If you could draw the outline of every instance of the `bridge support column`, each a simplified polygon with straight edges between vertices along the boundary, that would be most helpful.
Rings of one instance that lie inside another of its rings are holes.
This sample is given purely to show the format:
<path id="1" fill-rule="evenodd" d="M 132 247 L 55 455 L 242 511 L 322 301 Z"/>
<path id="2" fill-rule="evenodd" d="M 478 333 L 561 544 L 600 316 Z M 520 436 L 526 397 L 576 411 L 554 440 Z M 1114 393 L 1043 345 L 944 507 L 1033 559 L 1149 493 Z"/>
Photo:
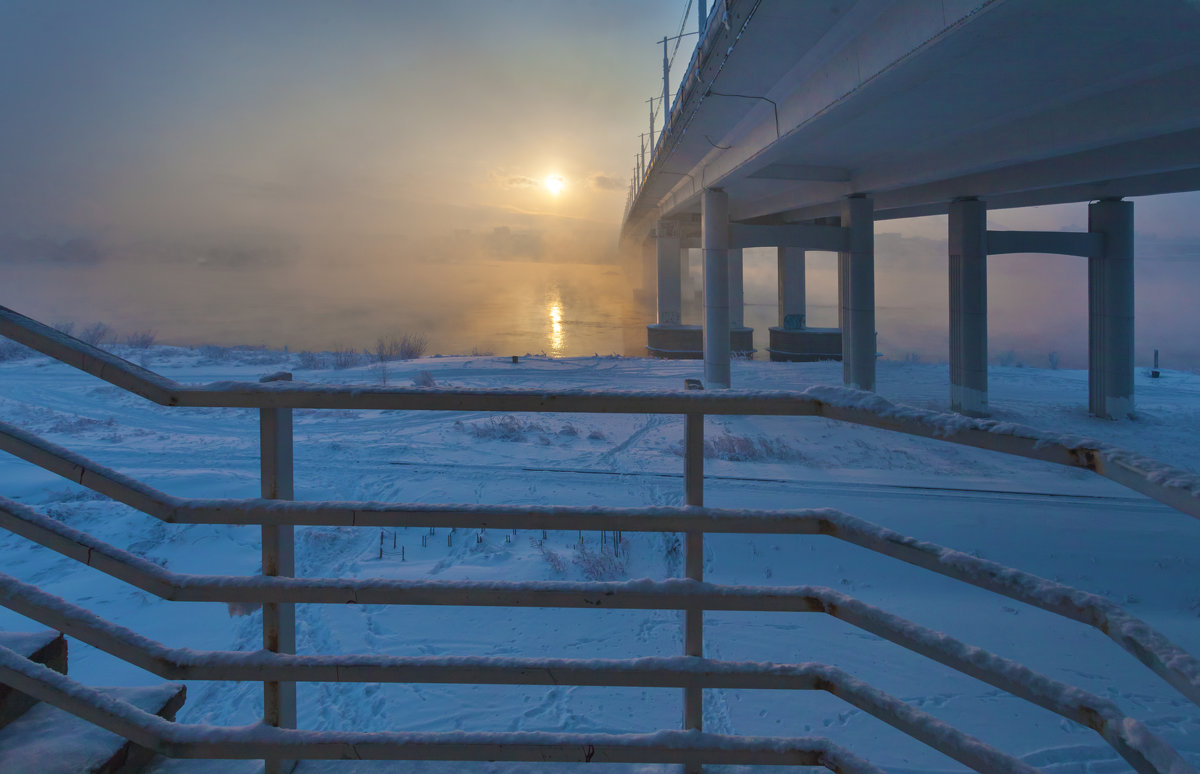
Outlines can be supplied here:
<path id="1" fill-rule="evenodd" d="M 639 256 L 640 280 L 640 290 L 647 301 L 654 295 L 657 277 L 655 247 L 646 241 L 641 247 Z"/>
<path id="2" fill-rule="evenodd" d="M 987 204 L 977 200 L 952 201 L 949 207 L 949 279 L 950 385 L 952 410 L 971 416 L 984 416 L 988 415 L 987 370 Z"/>
<path id="3" fill-rule="evenodd" d="M 1134 290 L 1133 241 L 1133 203 L 1116 199 L 1096 202 L 1089 205 L 1089 232 L 1104 234 L 1104 247 L 1100 254 L 1089 257 L 1088 270 L 1089 321 L 1089 412 L 1097 417 L 1119 419 L 1132 416 L 1134 408 Z"/>
<path id="4" fill-rule="evenodd" d="M 846 385 L 865 390 L 875 390 L 875 334 L 873 200 L 863 196 L 852 196 L 843 201 L 841 223 L 849 232 L 849 251 L 839 253 L 839 288 L 842 337 L 843 380 Z"/>
<path id="5" fill-rule="evenodd" d="M 778 303 L 778 326 L 786 329 L 786 318 L 790 316 L 799 316 L 799 327 L 805 327 L 806 306 L 806 261 L 804 249 L 793 247 L 777 247 Z"/>
<path id="6" fill-rule="evenodd" d="M 730 325 L 732 329 L 744 327 L 744 297 L 743 274 L 743 252 L 741 248 L 729 248 L 728 253 L 728 266 L 730 301 Z"/>
<path id="7" fill-rule="evenodd" d="M 744 312 L 745 308 L 743 279 L 744 275 L 743 250 L 739 248 L 730 248 L 728 252 L 730 301 L 730 322 L 731 354 L 749 356 L 754 350 L 752 329 L 745 326 Z"/>
<path id="8" fill-rule="evenodd" d="M 674 221 L 660 220 L 657 227 L 657 279 L 658 325 L 680 325 L 682 320 L 682 300 L 681 255 L 680 238 L 677 225 Z"/>
<path id="9" fill-rule="evenodd" d="M 730 325 L 728 196 L 722 189 L 705 189 L 702 200 L 702 241 L 704 253 L 704 280 L 705 314 L 703 339 L 705 383 L 708 388 L 730 388 Z"/>
<path id="10" fill-rule="evenodd" d="M 681 292 L 681 324 L 683 324 L 685 307 L 690 306 L 693 313 L 700 305 L 696 301 L 696 296 L 690 274 L 690 248 L 681 248 L 679 262 L 680 266 Z"/>

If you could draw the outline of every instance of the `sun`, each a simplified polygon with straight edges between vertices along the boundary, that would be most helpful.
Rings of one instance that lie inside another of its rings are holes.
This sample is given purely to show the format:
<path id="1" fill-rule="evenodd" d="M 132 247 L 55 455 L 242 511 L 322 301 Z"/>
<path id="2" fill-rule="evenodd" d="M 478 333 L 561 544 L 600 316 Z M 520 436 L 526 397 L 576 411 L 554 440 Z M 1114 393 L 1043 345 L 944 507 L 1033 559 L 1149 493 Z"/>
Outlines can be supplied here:
<path id="1" fill-rule="evenodd" d="M 565 181 L 563 177 L 556 175 L 549 175 L 543 181 L 544 185 L 551 195 L 557 196 L 565 189 Z"/>

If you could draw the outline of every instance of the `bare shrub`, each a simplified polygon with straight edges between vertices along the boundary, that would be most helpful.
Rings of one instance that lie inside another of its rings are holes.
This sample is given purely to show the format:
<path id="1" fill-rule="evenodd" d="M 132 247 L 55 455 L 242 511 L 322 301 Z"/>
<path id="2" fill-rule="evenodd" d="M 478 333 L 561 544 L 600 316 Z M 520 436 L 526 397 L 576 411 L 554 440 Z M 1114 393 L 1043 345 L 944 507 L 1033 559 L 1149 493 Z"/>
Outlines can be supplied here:
<path id="1" fill-rule="evenodd" d="M 559 554 L 545 546 L 541 541 L 537 545 L 544 559 L 556 575 L 561 576 L 565 576 L 567 567 L 565 563 Z"/>
<path id="2" fill-rule="evenodd" d="M 1059 367 L 1059 353 L 1056 351 L 1051 351 L 1047 356 L 1049 368 L 1056 371 Z"/>
<path id="3" fill-rule="evenodd" d="M 573 560 L 574 564 L 580 569 L 582 575 L 589 580 L 602 581 L 619 579 L 625 576 L 625 566 L 623 561 L 618 557 L 611 554 L 589 552 L 586 547 L 582 547 Z"/>
<path id="4" fill-rule="evenodd" d="M 377 340 L 374 352 L 375 355 L 380 362 L 386 362 L 399 359 L 399 343 L 397 337 L 384 337 L 380 336 Z"/>
<path id="5" fill-rule="evenodd" d="M 36 354 L 33 350 L 18 343 L 0 337 L 0 362 L 23 360 Z"/>
<path id="6" fill-rule="evenodd" d="M 324 370 L 330 367 L 329 362 L 324 353 L 320 353 L 308 351 L 302 351 L 297 353 L 298 363 L 298 368 L 306 370 Z"/>
<path id="7" fill-rule="evenodd" d="M 994 358 L 994 362 L 998 365 L 1005 367 L 1025 367 L 1025 363 L 1018 355 L 1015 350 L 1010 349 L 1006 351 L 998 353 Z"/>
<path id="8" fill-rule="evenodd" d="M 78 339 L 94 347 L 99 347 L 115 340 L 116 336 L 114 329 L 102 322 L 95 322 L 82 330 L 79 335 Z"/>
<path id="9" fill-rule="evenodd" d="M 100 420 L 80 415 L 58 415 L 48 428 L 48 432 L 77 436 L 87 432 L 114 431 L 117 426 L 115 418 L 111 417 L 105 420 Z"/>
<path id="10" fill-rule="evenodd" d="M 198 348 L 201 358 L 202 364 L 228 362 L 231 358 L 231 352 L 230 348 L 209 344 L 211 345 L 202 345 Z"/>
<path id="11" fill-rule="evenodd" d="M 427 370 L 422 370 L 413 377 L 413 385 L 419 387 L 436 387 L 437 385 L 433 375 Z"/>
<path id="12" fill-rule="evenodd" d="M 407 333 L 401 336 L 400 343 L 400 356 L 402 360 L 416 359 L 422 357 L 426 352 L 428 345 L 428 341 L 426 336 L 418 334 L 409 334 Z"/>
<path id="13" fill-rule="evenodd" d="M 536 433 L 544 437 L 547 428 L 540 423 L 533 420 L 525 420 L 513 415 L 508 414 L 498 417 L 493 417 L 485 422 L 467 424 L 456 422 L 455 427 L 480 440 L 496 440 L 512 442 L 521 441 L 531 434 Z"/>
<path id="14" fill-rule="evenodd" d="M 342 370 L 354 367 L 360 364 L 361 360 L 360 354 L 355 350 L 351 348 L 336 348 L 330 353 L 331 357 L 332 367 L 337 370 Z"/>
<path id="15" fill-rule="evenodd" d="M 393 360 L 408 360 L 420 358 L 425 354 L 428 344 L 427 336 L 405 332 L 400 334 L 379 338 L 376 343 L 375 354 L 381 362 Z"/>
<path id="16" fill-rule="evenodd" d="M 148 329 L 143 331 L 137 332 L 130 334 L 126 337 L 126 344 L 130 347 L 136 349 L 147 349 L 154 345 L 157 339 L 155 331 Z"/>
<path id="17" fill-rule="evenodd" d="M 787 461 L 803 459 L 802 454 L 781 438 L 752 438 L 724 433 L 704 441 L 704 457 L 708 459 L 718 459 L 730 461 Z M 683 455 L 683 446 L 681 441 L 674 451 L 679 455 Z"/>

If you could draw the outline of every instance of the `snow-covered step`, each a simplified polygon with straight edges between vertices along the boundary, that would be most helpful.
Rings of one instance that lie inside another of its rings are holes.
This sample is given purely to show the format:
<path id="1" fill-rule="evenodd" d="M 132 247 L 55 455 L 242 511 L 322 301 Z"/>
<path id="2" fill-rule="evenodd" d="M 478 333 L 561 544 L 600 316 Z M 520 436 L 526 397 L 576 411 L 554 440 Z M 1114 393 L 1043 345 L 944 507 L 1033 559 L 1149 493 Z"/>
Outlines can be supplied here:
<path id="1" fill-rule="evenodd" d="M 39 703 L 0 732 L 0 770 L 7 774 L 133 774 L 142 770 L 153 757 L 152 752 L 49 705 Z M 149 687 L 101 688 L 101 692 L 172 721 L 185 699 L 185 687 L 176 683 Z"/>
<path id="2" fill-rule="evenodd" d="M 61 673 L 67 673 L 67 641 L 57 632 L 48 630 L 42 632 L 26 633 L 0 632 L 0 646 L 7 648 L 28 659 L 45 665 Z M 0 682 L 0 730 L 8 725 L 37 703 L 35 699 Z"/>

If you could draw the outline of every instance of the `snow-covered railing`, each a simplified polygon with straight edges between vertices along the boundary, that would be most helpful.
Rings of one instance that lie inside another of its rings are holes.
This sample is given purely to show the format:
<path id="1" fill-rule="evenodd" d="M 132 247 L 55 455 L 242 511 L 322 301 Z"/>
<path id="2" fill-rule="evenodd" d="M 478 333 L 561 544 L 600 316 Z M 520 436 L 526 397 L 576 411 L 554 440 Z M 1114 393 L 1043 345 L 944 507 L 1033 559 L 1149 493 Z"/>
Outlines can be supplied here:
<path id="1" fill-rule="evenodd" d="M 714 763 L 805 766 L 820 766 L 844 774 L 883 774 L 881 770 L 826 739 L 730 736 L 695 732 L 664 731 L 652 734 L 624 734 L 519 732 L 505 733 L 458 732 L 426 733 L 297 731 L 261 725 L 229 728 L 174 723 L 107 696 L 0 646 L 0 681 L 149 749 L 172 758 L 387 760 L 510 761 L 617 763 L 689 763 L 698 757 Z"/>
<path id="2" fill-rule="evenodd" d="M 0 449 L 168 523 L 387 527 L 482 528 L 531 530 L 560 529 L 591 531 L 820 535 L 832 537 L 1002 595 L 1085 624 L 1101 631 L 1200 707 L 1200 662 L 1123 608 L 1105 598 L 981 558 L 919 540 L 832 509 L 813 509 L 791 512 L 683 507 L 615 508 L 304 502 L 261 500 L 200 500 L 174 497 L 0 421 Z M 0 497 L 0 526 L 68 556 L 85 557 L 89 564 L 169 600 L 255 602 L 300 602 L 298 595 L 261 598 L 249 594 L 230 599 L 231 588 L 223 581 L 214 584 L 224 596 L 214 598 L 196 578 L 182 582 L 158 566 L 112 548 L 16 502 Z M 327 600 L 387 605 L 385 584 L 362 589 L 343 583 L 321 582 Z M 509 594 L 494 604 L 519 605 L 518 595 Z M 271 581 L 284 595 L 287 582 Z"/>
<path id="3" fill-rule="evenodd" d="M 984 681 L 1097 731 L 1139 771 L 1173 771 L 1181 762 L 1172 750 L 1109 702 L 825 588 L 728 587 L 687 580 L 610 583 L 500 583 L 207 576 L 178 574 L 107 544 L 11 500 L 0 498 L 0 526 L 166 600 L 229 603 L 423 604 L 560 608 L 683 609 L 825 613 Z M 546 659 L 414 659 L 368 656 L 330 657 L 256 653 L 210 653 L 168 648 L 9 577 L 0 575 L 0 604 L 167 679 L 364 682 L 458 682 L 500 684 L 622 685 L 640 687 L 825 689 L 872 714 L 970 766 L 977 743 L 949 728 L 934 734 L 892 698 L 843 688 L 839 682 L 808 685 L 818 666 L 733 665 L 695 658 L 592 662 Z M 929 555 L 956 558 L 946 575 L 957 575 L 952 565 L 970 565 L 967 579 L 995 576 L 992 563 L 915 541 L 832 510 L 792 514 L 773 512 L 723 512 L 713 509 L 655 508 L 646 513 L 624 508 L 611 515 L 617 523 L 583 525 L 614 529 L 670 531 L 712 527 L 712 531 L 832 535 L 869 547 L 876 541 L 914 547 Z M 595 520 L 607 515 L 600 509 L 504 509 L 500 508 L 395 509 L 405 517 L 396 524 L 425 523 L 420 513 L 449 513 L 455 526 L 576 527 L 574 512 Z M 1168 661 L 1194 697 L 1197 683 L 1194 660 L 1131 617 L 1134 652 L 1152 653 L 1160 667 Z M 1102 599 L 1001 567 L 1010 582 L 1002 594 L 1027 588 L 1026 600 L 1055 611 L 1064 596 L 1077 605 L 1093 600 L 1122 612 Z M 979 770 L 1015 770 L 992 765 Z M 225 510 L 243 501 L 225 501 Z"/>
<path id="4" fill-rule="evenodd" d="M 283 409 L 429 410 L 515 412 L 628 413 L 632 414 L 813 416 L 904 433 L 1089 470 L 1200 520 L 1200 476 L 1094 439 L 1042 431 L 1019 424 L 940 413 L 892 403 L 876 394 L 846 388 L 823 386 L 801 391 L 685 391 L 480 389 L 318 385 L 287 381 L 183 385 L 92 346 L 0 305 L 0 334 L 135 394 L 166 406 Z"/>
<path id="5" fill-rule="evenodd" d="M 1089 469 L 1200 518 L 1200 478 L 1094 441 L 1045 434 L 1024 427 L 896 406 L 872 394 L 830 387 L 794 392 L 565 391 L 372 388 L 297 384 L 281 373 L 254 384 L 181 385 L 0 306 L 0 334 L 162 405 L 260 408 L 263 500 L 191 500 L 168 495 L 8 425 L 0 425 L 0 448 L 167 522 L 262 525 L 264 575 L 244 578 L 176 574 L 8 500 L 0 499 L 0 526 L 165 599 L 263 605 L 264 652 L 244 654 L 169 649 L 10 578 L 0 575 L 0 603 L 167 678 L 263 681 L 265 726 L 252 729 L 200 729 L 148 720 L 130 706 L 119 706 L 58 675 L 48 677 L 0 654 L 0 677 L 27 692 L 156 750 L 187 757 L 265 757 L 269 772 L 284 770 L 283 760 L 323 757 L 480 760 L 593 760 L 684 763 L 693 772 L 704 762 L 818 764 L 845 771 L 875 771 L 825 740 L 725 737 L 702 733 L 701 696 L 706 687 L 825 689 L 979 771 L 1027 771 L 1029 767 L 835 670 L 818 665 L 731 664 L 702 658 L 703 612 L 717 610 L 817 612 L 828 614 L 1095 729 L 1138 772 L 1193 772 L 1174 751 L 1111 703 L 828 589 L 726 586 L 702 583 L 703 533 L 825 534 L 1096 627 L 1193 700 L 1200 703 L 1200 668 L 1194 659 L 1145 624 L 1103 598 L 902 535 L 829 509 L 785 512 L 703 509 L 703 421 L 706 414 L 819 416 Z M 292 503 L 292 413 L 293 408 L 683 414 L 685 507 L 632 509 L 315 502 Z M 293 578 L 293 527 L 319 524 L 354 526 L 423 526 L 683 532 L 687 579 L 620 583 L 501 583 Z M 411 659 L 293 655 L 295 603 L 356 603 L 665 609 L 684 610 L 684 658 L 576 663 L 550 659 Z M 488 734 L 409 735 L 294 732 L 296 681 L 370 681 L 566 684 L 683 688 L 685 734 L 626 735 Z"/>
<path id="6" fill-rule="evenodd" d="M 1039 674 L 1019 664 L 922 627 L 836 591 L 820 587 L 729 587 L 686 580 L 615 582 L 503 582 L 306 579 L 180 575 L 77 533 L 89 541 L 87 559 L 78 559 L 171 601 L 349 603 L 529 607 L 824 613 L 999 688 L 1096 731 L 1139 772 L 1174 772 L 1182 761 L 1171 748 L 1108 701 Z M 979 742 L 828 666 L 732 663 L 689 657 L 674 659 L 578 660 L 471 657 L 301 656 L 268 653 L 208 652 L 166 647 L 1 573 L 0 604 L 166 679 L 254 681 L 451 683 L 615 686 L 702 689 L 708 688 L 826 690 L 978 771 L 1015 770 L 991 765 L 980 768 Z M 993 762 L 1009 758 L 985 747 Z"/>

